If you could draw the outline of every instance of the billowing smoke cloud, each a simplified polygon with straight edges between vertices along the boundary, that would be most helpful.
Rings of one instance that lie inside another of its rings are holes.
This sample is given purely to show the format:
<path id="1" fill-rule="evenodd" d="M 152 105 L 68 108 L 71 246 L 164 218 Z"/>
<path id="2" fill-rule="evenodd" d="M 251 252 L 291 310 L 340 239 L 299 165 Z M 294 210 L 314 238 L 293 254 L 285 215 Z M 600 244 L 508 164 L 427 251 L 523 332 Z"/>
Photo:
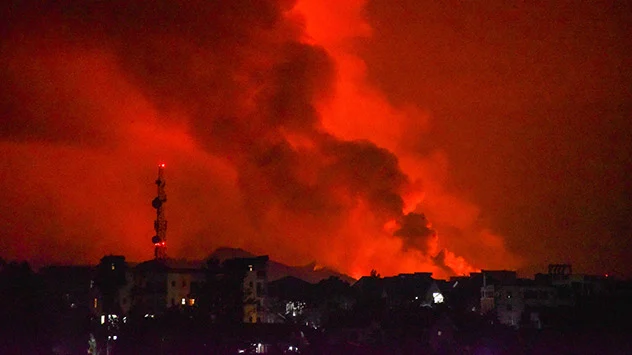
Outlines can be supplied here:
<path id="1" fill-rule="evenodd" d="M 2 118 L 0 151 L 7 158 L 0 182 L 3 192 L 1 208 L 12 213 L 0 221 L 5 234 L 0 245 L 8 257 L 22 257 L 42 261 L 93 262 L 106 253 L 125 253 L 130 260 L 150 257 L 153 213 L 150 204 L 155 163 L 164 159 L 167 163 L 167 206 L 169 254 L 179 257 L 203 257 L 216 247 L 226 245 L 245 248 L 292 264 L 317 260 L 358 277 L 374 268 L 385 274 L 417 270 L 435 271 L 438 276 L 475 270 L 469 263 L 444 249 L 421 209 L 468 204 L 443 192 L 434 157 L 412 153 L 405 142 L 409 134 L 424 134 L 426 117 L 416 108 L 395 109 L 348 63 L 361 66 L 361 61 L 327 38 L 315 36 L 311 14 L 319 14 L 318 3 L 281 1 L 92 2 L 70 1 L 14 1 L 4 7 L 0 64 Z M 468 218 L 459 227 L 461 208 L 453 214 L 439 212 L 436 218 L 454 221 L 454 229 L 466 232 L 471 225 Z M 366 27 L 347 18 L 333 18 L 330 24 Z M 360 12 L 361 1 L 341 13 L 351 17 Z M 503 250 L 502 240 L 495 239 L 494 250 Z"/>
<path id="2" fill-rule="evenodd" d="M 409 213 L 402 218 L 401 227 L 393 234 L 400 237 L 404 240 L 404 248 L 415 248 L 427 252 L 433 248 L 436 243 L 437 233 L 431 228 L 431 224 L 427 219 L 424 214 L 414 213 Z"/>

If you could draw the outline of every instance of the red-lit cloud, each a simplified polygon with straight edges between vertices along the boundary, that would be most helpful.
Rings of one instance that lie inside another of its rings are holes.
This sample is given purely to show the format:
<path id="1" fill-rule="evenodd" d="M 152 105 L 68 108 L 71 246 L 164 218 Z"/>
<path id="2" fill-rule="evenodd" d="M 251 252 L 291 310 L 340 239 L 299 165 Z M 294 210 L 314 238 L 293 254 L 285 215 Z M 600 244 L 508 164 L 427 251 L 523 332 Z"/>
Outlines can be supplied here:
<path id="1" fill-rule="evenodd" d="M 174 257 L 203 258 L 218 246 L 241 247 L 292 264 L 305 264 L 313 260 L 358 277 L 376 268 L 382 275 L 416 271 L 432 271 L 439 277 L 470 272 L 480 268 L 516 268 L 524 259 L 508 249 L 504 238 L 482 219 L 483 211 L 474 201 L 451 186 L 452 166 L 445 147 L 436 144 L 431 109 L 413 102 L 392 104 L 388 94 L 370 79 L 368 65 L 358 44 L 376 36 L 366 15 L 366 1 L 247 1 L 132 3 L 123 2 L 91 3 L 70 0 L 59 2 L 14 1 L 2 14 L 2 51 L 0 55 L 1 100 L 0 152 L 5 158 L 0 173 L 0 208 L 7 212 L 0 217 L 2 257 L 30 259 L 37 263 L 58 262 L 93 263 L 107 253 L 125 254 L 128 260 L 143 260 L 152 256 L 154 182 L 158 162 L 166 162 L 168 239 L 168 254 Z"/>

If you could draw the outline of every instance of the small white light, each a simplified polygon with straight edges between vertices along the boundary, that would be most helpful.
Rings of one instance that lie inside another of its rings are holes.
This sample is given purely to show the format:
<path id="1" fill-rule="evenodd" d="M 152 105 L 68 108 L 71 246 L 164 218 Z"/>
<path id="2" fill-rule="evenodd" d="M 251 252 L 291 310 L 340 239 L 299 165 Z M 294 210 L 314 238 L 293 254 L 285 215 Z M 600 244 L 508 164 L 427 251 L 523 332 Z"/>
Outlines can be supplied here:
<path id="1" fill-rule="evenodd" d="M 433 299 L 434 303 L 442 303 L 444 302 L 444 298 L 442 294 L 438 292 L 435 292 L 431 295 L 433 295 Z"/>
<path id="2" fill-rule="evenodd" d="M 101 324 L 104 324 L 105 322 L 105 315 L 101 315 Z"/>
<path id="3" fill-rule="evenodd" d="M 115 335 L 111 338 L 114 340 L 117 340 L 117 335 Z"/>
<path id="4" fill-rule="evenodd" d="M 181 303 L 183 305 L 187 304 L 186 303 L 186 299 L 184 298 L 182 298 Z"/>

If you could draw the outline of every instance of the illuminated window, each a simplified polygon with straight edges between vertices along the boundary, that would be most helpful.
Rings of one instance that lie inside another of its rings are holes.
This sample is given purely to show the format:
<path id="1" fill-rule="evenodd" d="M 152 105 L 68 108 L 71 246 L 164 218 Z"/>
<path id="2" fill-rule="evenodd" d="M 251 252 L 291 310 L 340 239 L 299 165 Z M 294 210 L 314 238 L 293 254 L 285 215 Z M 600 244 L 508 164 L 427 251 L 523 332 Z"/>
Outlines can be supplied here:
<path id="1" fill-rule="evenodd" d="M 444 302 L 444 298 L 442 294 L 438 292 L 433 292 L 433 299 L 434 303 L 442 303 Z"/>
<path id="2" fill-rule="evenodd" d="M 98 299 L 96 298 L 94 298 L 93 303 L 93 307 L 96 309 L 98 306 Z"/>
<path id="3" fill-rule="evenodd" d="M 101 324 L 104 324 L 105 322 L 105 315 L 101 315 L 101 319 L 99 320 L 101 320 Z"/>
<path id="4" fill-rule="evenodd" d="M 195 300 L 194 298 L 190 298 L 189 301 L 189 306 L 193 306 L 195 304 Z"/>
<path id="5" fill-rule="evenodd" d="M 115 270 L 115 265 L 113 264 L 111 264 L 111 270 Z"/>
<path id="6" fill-rule="evenodd" d="M 248 265 L 249 269 L 249 271 L 253 271 L 253 265 Z"/>
<path id="7" fill-rule="evenodd" d="M 184 298 L 181 299 L 181 304 L 184 305 L 186 304 L 186 299 Z"/>

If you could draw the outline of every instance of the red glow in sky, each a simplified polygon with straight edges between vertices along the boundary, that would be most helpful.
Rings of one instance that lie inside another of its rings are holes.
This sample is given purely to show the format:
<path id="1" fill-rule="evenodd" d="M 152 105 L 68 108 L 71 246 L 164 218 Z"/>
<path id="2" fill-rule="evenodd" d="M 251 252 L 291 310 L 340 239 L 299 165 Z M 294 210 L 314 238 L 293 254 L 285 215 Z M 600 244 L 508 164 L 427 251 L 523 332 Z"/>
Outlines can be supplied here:
<path id="1" fill-rule="evenodd" d="M 27 259 L 37 263 L 95 263 L 106 253 L 124 254 L 130 260 L 151 259 L 154 211 L 150 203 L 155 194 L 155 162 L 165 169 L 169 250 L 171 257 L 203 258 L 220 246 L 240 247 L 294 265 L 315 261 L 358 277 L 376 268 L 382 275 L 428 270 L 440 277 L 486 268 L 518 269 L 528 273 L 544 270 L 547 263 L 571 262 L 577 271 L 630 275 L 632 215 L 630 92 L 630 8 L 620 4 L 479 5 L 460 3 L 423 4 L 417 1 L 358 0 L 238 1 L 108 3 L 12 1 L 0 11 L 1 44 L 0 135 L 0 200 L 1 256 L 6 259 Z"/>

